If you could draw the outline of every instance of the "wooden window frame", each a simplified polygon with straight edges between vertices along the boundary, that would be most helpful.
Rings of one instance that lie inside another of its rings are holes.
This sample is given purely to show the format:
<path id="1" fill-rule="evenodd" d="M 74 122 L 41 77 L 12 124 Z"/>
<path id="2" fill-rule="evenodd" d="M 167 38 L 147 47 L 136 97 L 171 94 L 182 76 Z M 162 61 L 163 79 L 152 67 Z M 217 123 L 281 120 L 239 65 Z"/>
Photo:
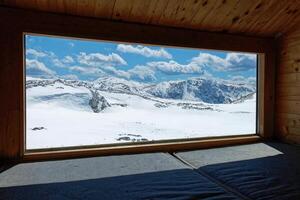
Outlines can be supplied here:
<path id="1" fill-rule="evenodd" d="M 16 77 L 10 83 L 16 90 L 14 94 L 10 94 L 5 98 L 3 103 L 9 102 L 9 98 L 14 97 L 19 100 L 12 103 L 12 109 L 4 109 L 4 119 L 7 123 L 5 132 L 0 134 L 0 144 L 0 158 L 21 161 L 26 161 L 56 159 L 91 156 L 135 153 L 156 152 L 160 151 L 169 152 L 222 146 L 249 143 L 273 137 L 275 61 L 275 43 L 273 38 L 266 38 L 235 35 L 231 34 L 203 32 L 193 30 L 172 28 L 111 21 L 41 12 L 36 12 L 19 9 L 6 8 L 0 7 L 0 13 L 3 18 L 0 22 L 0 26 L 4 28 L 0 35 L 0 43 L 3 42 L 5 51 L 0 57 L 0 64 L 5 64 L 3 72 L 6 72 L 5 77 L 17 73 Z M 80 38 L 85 39 L 147 44 L 157 45 L 228 51 L 256 53 L 258 56 L 258 100 L 257 119 L 258 123 L 256 135 L 231 136 L 189 139 L 179 140 L 167 140 L 150 143 L 115 145 L 107 146 L 103 145 L 53 149 L 50 151 L 25 150 L 25 96 L 24 67 L 24 33 L 34 33 L 64 37 Z M 6 78 L 0 82 L 1 84 L 10 80 Z M 10 71 L 4 71 L 9 67 L 13 69 Z M 8 88 L 7 92 L 13 93 Z"/>

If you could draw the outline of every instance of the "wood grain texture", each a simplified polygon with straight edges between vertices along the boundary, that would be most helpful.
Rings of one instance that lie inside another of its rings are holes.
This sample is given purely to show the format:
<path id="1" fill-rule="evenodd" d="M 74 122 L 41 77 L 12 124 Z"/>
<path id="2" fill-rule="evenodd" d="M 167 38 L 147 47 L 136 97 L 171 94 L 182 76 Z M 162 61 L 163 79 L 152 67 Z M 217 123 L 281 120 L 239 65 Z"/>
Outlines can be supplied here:
<path id="1" fill-rule="evenodd" d="M 0 33 L 0 42 L 1 46 L 0 57 L 0 90 L 3 95 L 0 99 L 1 112 L 0 115 L 0 158 L 13 159 L 20 159 L 24 152 L 24 143 L 23 139 L 24 129 L 24 97 L 23 62 L 23 46 L 22 41 L 24 32 L 62 36 L 65 37 L 75 37 L 85 39 L 106 40 L 172 46 L 224 50 L 246 52 L 255 52 L 264 55 L 263 80 L 268 80 L 259 85 L 263 88 L 264 94 L 259 101 L 263 104 L 260 108 L 260 112 L 263 118 L 259 132 L 262 136 L 271 137 L 273 132 L 273 114 L 274 90 L 273 75 L 275 63 L 274 62 L 274 40 L 271 38 L 265 38 L 249 36 L 239 36 L 230 34 L 202 32 L 193 30 L 170 28 L 130 23 L 116 22 L 91 18 L 57 14 L 0 7 L 0 25 L 3 29 Z M 178 142 L 178 145 L 169 148 L 179 150 L 185 147 L 184 143 Z M 197 141 L 190 147 L 197 148 Z M 155 151 L 159 150 L 159 146 L 155 145 Z M 143 148 L 137 147 L 138 151 L 142 152 Z M 116 154 L 122 150 L 114 151 Z M 198 145 L 202 144 L 200 139 Z M 123 149 L 124 153 L 128 150 Z"/>
<path id="2" fill-rule="evenodd" d="M 253 143 L 263 141 L 261 137 L 253 135 L 251 136 L 246 136 L 232 137 L 216 139 L 204 139 L 200 141 L 191 141 L 175 142 L 171 142 L 160 144 L 146 144 L 140 145 L 120 146 L 101 148 L 81 149 L 61 150 L 51 151 L 35 152 L 25 153 L 23 161 L 27 162 L 49 160 L 53 160 L 71 158 L 86 157 L 95 156 L 99 156 L 127 154 L 151 152 L 174 152 L 178 151 L 202 149 L 208 148 L 219 147 L 234 145 Z"/>
<path id="3" fill-rule="evenodd" d="M 0 19 L 0 26 L 5 28 L 1 30 L 0 35 L 1 52 L 0 55 L 0 90 L 2 94 L 0 100 L 0 159 L 4 157 L 19 157 L 23 153 L 20 148 L 21 140 L 22 142 L 23 123 L 21 123 L 24 118 L 22 115 L 23 105 L 23 97 L 22 93 L 23 87 L 22 48 L 22 35 L 19 35 L 18 31 L 13 27 L 8 28 L 4 25 Z"/>
<path id="4" fill-rule="evenodd" d="M 278 137 L 286 141 L 300 144 L 300 53 L 300 26 L 295 26 L 292 31 L 284 35 L 278 40 L 279 44 L 280 51 L 278 52 L 279 58 L 279 64 L 277 70 L 276 102 L 276 133 Z"/>
<path id="5" fill-rule="evenodd" d="M 286 32 L 292 27 L 300 21 L 300 1 L 296 0 L 25 0 L 1 0 L 0 4 L 7 6 L 46 11 L 67 14 L 92 17 L 106 19 L 110 19 L 148 24 L 192 29 L 206 31 L 217 31 L 259 36 L 275 36 Z"/>

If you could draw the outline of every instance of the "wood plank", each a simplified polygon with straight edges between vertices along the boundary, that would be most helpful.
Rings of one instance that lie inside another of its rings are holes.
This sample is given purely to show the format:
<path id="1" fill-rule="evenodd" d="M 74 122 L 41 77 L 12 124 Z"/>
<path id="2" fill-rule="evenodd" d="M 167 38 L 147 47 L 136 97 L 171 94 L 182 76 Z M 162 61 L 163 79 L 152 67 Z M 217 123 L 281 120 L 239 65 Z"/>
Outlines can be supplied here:
<path id="1" fill-rule="evenodd" d="M 177 143 L 172 142 L 163 144 L 157 144 L 133 145 L 125 147 L 115 146 L 117 147 L 97 148 L 85 149 L 84 151 L 76 149 L 70 150 L 62 150 L 43 152 L 29 152 L 24 155 L 24 161 L 27 162 L 56 159 L 74 158 L 92 156 L 122 154 L 126 154 L 152 152 L 172 152 L 177 151 L 201 149 L 205 148 L 220 147 L 225 146 L 242 144 L 253 143 L 261 141 L 261 137 L 254 135 L 250 136 L 246 136 L 232 137 L 217 139 L 209 139 L 196 141 L 176 142 Z"/>
<path id="2" fill-rule="evenodd" d="M 278 97 L 294 96 L 300 96 L 300 86 L 288 85 L 290 86 L 278 85 L 277 87 Z"/>
<path id="3" fill-rule="evenodd" d="M 199 11 L 195 14 L 190 22 L 190 26 L 195 28 L 202 29 L 201 26 L 202 21 L 203 21 L 208 14 L 215 8 L 217 4 L 217 0 L 203 0 L 200 2 L 202 2 L 200 7 L 198 7 Z"/>
<path id="4" fill-rule="evenodd" d="M 52 34 L 56 35 L 74 37 L 94 39 L 109 40 L 138 43 L 143 43 L 156 45 L 178 46 L 196 48 L 249 52 L 253 52 L 257 53 L 262 52 L 272 51 L 273 47 L 273 40 L 270 38 L 263 38 L 247 36 L 240 36 L 227 34 L 202 32 L 184 29 L 167 28 L 163 27 L 117 22 L 113 22 L 88 18 L 89 19 L 71 16 L 66 16 L 44 13 L 16 10 L 15 9 L 5 9 L 0 9 L 9 20 L 21 20 L 22 23 L 18 23 L 18 26 L 29 32 L 38 32 L 42 34 Z M 35 20 L 35 16 L 39 16 L 39 20 Z"/>
<path id="5" fill-rule="evenodd" d="M 49 7 L 48 6 L 48 2 L 49 4 L 48 0 L 41 0 L 37 1 L 37 9 L 43 11 L 48 11 Z"/>
<path id="6" fill-rule="evenodd" d="M 286 136 L 285 141 L 289 142 L 290 143 L 299 144 L 300 142 L 300 137 L 299 132 L 300 130 L 299 129 L 294 131 L 296 134 L 291 134 L 287 135 L 287 138 Z"/>
<path id="7" fill-rule="evenodd" d="M 279 74 L 277 77 L 278 84 L 296 85 L 299 85 L 300 83 L 300 73 L 289 73 L 285 74 L 281 73 L 283 74 Z"/>
<path id="8" fill-rule="evenodd" d="M 253 5 L 253 2 L 251 1 L 238 1 L 234 6 L 234 8 L 233 9 L 229 9 L 230 13 L 229 11 L 226 15 L 221 18 L 223 19 L 220 24 L 220 27 L 222 27 L 230 32 L 237 32 L 238 28 L 240 27 L 240 23 L 242 22 L 244 18 L 246 18 L 249 13 L 249 11 Z M 212 19 L 214 18 L 212 15 Z"/>
<path id="9" fill-rule="evenodd" d="M 165 9 L 158 22 L 158 24 L 163 25 L 173 24 L 171 26 L 175 25 L 177 23 L 176 18 L 177 15 L 180 10 L 182 10 L 182 6 L 184 5 L 184 0 L 172 0 L 171 2 L 170 0 Z"/>
<path id="10" fill-rule="evenodd" d="M 22 65 L 23 61 L 22 50 L 23 46 L 22 41 L 22 34 L 13 26 L 8 27 L 4 25 L 5 21 L 0 20 L 0 26 L 4 27 L 0 34 L 0 45 L 1 43 L 0 61 L 1 65 L 0 70 L 0 89 L 5 95 L 1 96 L 0 101 L 0 126 L 1 124 L 0 131 L 0 160 L 5 159 L 15 159 L 20 158 L 20 156 L 23 152 L 21 149 L 21 142 L 23 131 L 22 127 L 23 115 L 23 102 L 21 105 L 21 101 L 23 101 L 23 69 Z M 12 57 L 17 58 L 19 59 L 12 59 Z M 10 36 L 8 40 L 8 35 Z M 22 118 L 22 121 L 19 120 Z"/>
<path id="11" fill-rule="evenodd" d="M 280 126 L 284 127 L 295 128 L 300 128 L 300 115 L 298 114 L 279 113 L 276 118 L 276 124 L 279 128 Z"/>
<path id="12" fill-rule="evenodd" d="M 15 0 L 15 4 L 18 5 L 23 8 L 34 9 L 36 7 L 37 1 L 38 0 L 25 0 L 27 1 L 21 0 Z"/>
<path id="13" fill-rule="evenodd" d="M 273 0 L 142 0 L 62 0 L 1 0 L 0 3 L 7 6 L 17 7 L 52 12 L 108 19 L 112 18 L 116 20 L 143 23 L 149 23 L 155 25 L 163 25 L 171 27 L 187 28 L 192 29 L 210 31 L 220 31 L 247 35 L 270 36 L 275 37 L 282 33 L 287 33 L 294 26 L 300 22 L 300 1 L 294 0 L 285 1 Z"/>
<path id="14" fill-rule="evenodd" d="M 282 26 L 282 24 L 293 24 L 292 22 L 298 19 L 299 19 L 299 13 L 300 5 L 296 3 L 298 2 L 293 0 L 291 1 L 286 1 L 288 2 L 281 1 L 283 4 L 283 2 L 285 3 L 281 6 L 281 10 L 274 15 L 274 17 L 263 27 L 265 28 L 260 31 L 266 30 L 270 30 L 268 31 L 273 32 L 277 30 L 284 32 L 285 26 Z"/>
<path id="15" fill-rule="evenodd" d="M 252 31 L 259 32 L 264 35 L 268 35 L 270 32 L 264 28 L 265 24 L 269 22 L 274 16 L 279 10 L 280 12 L 283 2 L 284 1 L 270 0 L 261 0 L 255 3 L 254 3 L 250 10 L 248 15 L 245 17 L 244 21 L 245 25 L 240 25 L 241 27 L 245 27 L 241 30 L 245 32 Z M 265 31 L 261 31 L 263 28 L 264 30 Z"/>
<path id="16" fill-rule="evenodd" d="M 158 24 L 159 21 L 161 17 L 163 12 L 166 8 L 170 0 L 153 0 L 149 6 L 149 9 L 147 13 L 148 14 L 148 18 L 146 22 L 145 20 L 145 23 L 150 24 Z"/>
<path id="17" fill-rule="evenodd" d="M 112 19 L 117 20 L 124 21 L 129 19 L 130 18 L 131 10 L 135 1 L 133 0 L 128 0 L 126 1 L 122 0 L 116 0 L 113 11 Z"/>
<path id="18" fill-rule="evenodd" d="M 300 101 L 286 100 L 277 100 L 276 105 L 277 109 L 277 113 L 282 113 L 295 114 L 299 114 L 300 112 Z"/>
<path id="19" fill-rule="evenodd" d="M 181 9 L 179 9 L 178 13 L 177 13 L 175 22 L 174 23 L 178 24 L 178 26 L 182 25 L 184 27 L 188 27 L 189 24 L 194 17 L 198 12 L 201 12 L 200 9 L 201 8 L 204 1 L 198 0 L 185 0 L 182 5 Z"/>
<path id="20" fill-rule="evenodd" d="M 281 60 L 279 64 L 278 71 L 279 74 L 297 73 L 300 73 L 300 59 L 297 58 L 297 59 L 283 61 Z"/>
<path id="21" fill-rule="evenodd" d="M 300 58 L 299 54 L 300 48 L 300 27 L 298 26 L 297 28 L 285 35 L 281 36 L 278 40 L 278 46 L 280 47 L 280 51 L 278 52 L 279 58 L 279 62 L 277 68 L 277 85 L 276 94 L 277 98 L 276 105 L 276 121 L 275 125 L 277 130 L 276 135 L 284 141 L 294 143 L 300 144 L 300 88 Z M 290 12 L 290 8 L 284 12 Z"/>
<path id="22" fill-rule="evenodd" d="M 104 19 L 111 19 L 113 13 L 113 9 L 115 4 L 115 0 L 97 0 L 95 4 L 94 15 L 96 17 Z"/>
<path id="23" fill-rule="evenodd" d="M 128 21 L 132 22 L 136 22 L 145 23 L 148 19 L 148 13 L 149 7 L 151 3 L 151 0 L 146 0 L 142 1 L 135 1 L 132 6 L 130 15 L 128 17 Z"/>
<path id="24" fill-rule="evenodd" d="M 96 8 L 95 4 L 96 4 L 94 0 L 77 0 L 77 7 L 76 14 L 82 16 L 89 16 L 94 13 L 95 13 L 95 6 Z"/>

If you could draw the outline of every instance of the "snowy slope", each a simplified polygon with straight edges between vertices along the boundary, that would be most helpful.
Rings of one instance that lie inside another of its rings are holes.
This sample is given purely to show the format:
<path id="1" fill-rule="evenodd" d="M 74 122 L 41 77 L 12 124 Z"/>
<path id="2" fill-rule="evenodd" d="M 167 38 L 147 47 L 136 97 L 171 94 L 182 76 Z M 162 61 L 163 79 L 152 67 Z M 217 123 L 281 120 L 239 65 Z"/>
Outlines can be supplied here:
<path id="1" fill-rule="evenodd" d="M 204 78 L 196 78 L 182 81 L 175 81 L 163 82 L 148 88 L 147 92 L 155 96 L 163 98 L 172 99 L 193 100 L 202 101 L 208 103 L 230 103 L 238 99 L 251 93 L 255 92 L 255 87 L 248 85 L 244 85 L 235 83 L 231 83 Z"/>
<path id="2" fill-rule="evenodd" d="M 84 145 L 105 144 L 124 142 L 148 141 L 166 139 L 188 138 L 214 136 L 244 134 L 255 133 L 255 113 L 256 107 L 255 94 L 248 92 L 247 98 L 240 97 L 236 102 L 224 104 L 215 104 L 202 102 L 203 100 L 196 95 L 197 101 L 185 94 L 184 98 L 163 98 L 158 95 L 150 94 L 149 90 L 154 85 L 147 85 L 129 81 L 117 79 L 109 79 L 105 78 L 94 82 L 55 80 L 48 79 L 48 80 L 29 79 L 26 84 L 27 118 L 27 132 L 26 144 L 28 149 Z M 98 113 L 94 113 L 89 104 L 92 95 L 90 90 L 97 90 L 106 100 L 111 106 Z M 234 96 L 234 90 L 230 90 L 230 94 Z"/>

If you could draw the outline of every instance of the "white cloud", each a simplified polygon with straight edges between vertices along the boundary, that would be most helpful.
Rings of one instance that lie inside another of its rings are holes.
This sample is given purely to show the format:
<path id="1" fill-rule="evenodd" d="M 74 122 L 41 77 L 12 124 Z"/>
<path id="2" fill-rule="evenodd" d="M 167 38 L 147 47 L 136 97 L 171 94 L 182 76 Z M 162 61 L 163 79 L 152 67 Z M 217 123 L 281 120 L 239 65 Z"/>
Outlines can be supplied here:
<path id="1" fill-rule="evenodd" d="M 65 56 L 61 61 L 66 64 L 74 63 L 74 59 L 70 56 Z"/>
<path id="2" fill-rule="evenodd" d="M 130 45 L 120 44 L 117 46 L 117 50 L 124 53 L 132 53 L 141 55 L 146 57 L 150 57 L 163 58 L 172 59 L 172 55 L 165 50 L 166 49 L 161 48 L 158 50 L 150 49 L 149 47 L 145 47 L 141 45 L 134 46 Z"/>
<path id="3" fill-rule="evenodd" d="M 73 71 L 77 72 L 83 75 L 96 76 L 102 75 L 106 73 L 105 72 L 98 68 L 92 67 L 87 67 L 77 66 L 73 66 L 69 68 L 72 72 Z"/>
<path id="4" fill-rule="evenodd" d="M 60 59 L 56 58 L 50 58 L 53 64 L 58 67 L 65 67 L 65 65 Z"/>
<path id="5" fill-rule="evenodd" d="M 238 75 L 236 76 L 232 76 L 230 79 L 230 80 L 239 82 L 240 81 L 244 81 L 246 78 L 244 76 Z"/>
<path id="6" fill-rule="evenodd" d="M 185 65 L 184 64 L 180 64 L 175 61 L 172 60 L 168 62 L 163 61 L 153 62 L 146 63 L 148 64 L 146 65 L 150 67 L 154 70 L 158 70 L 167 74 L 181 74 L 179 73 L 186 74 L 202 74 L 203 72 L 200 66 L 194 63 L 189 63 Z"/>
<path id="7" fill-rule="evenodd" d="M 151 81 L 156 80 L 155 73 L 155 71 L 154 71 L 147 66 L 139 66 L 139 65 L 129 70 L 128 71 L 129 75 L 130 73 L 130 78 L 138 80 L 147 81 Z"/>
<path id="8" fill-rule="evenodd" d="M 31 55 L 37 58 L 38 57 L 46 57 L 47 55 L 47 53 L 33 49 L 26 49 L 26 55 Z"/>
<path id="9" fill-rule="evenodd" d="M 124 79 L 129 79 L 131 78 L 131 74 L 129 72 L 122 70 L 118 70 L 113 67 L 108 67 L 104 69 L 104 71 L 110 74 L 116 75 L 117 77 L 126 78 Z"/>
<path id="10" fill-rule="evenodd" d="M 68 43 L 70 47 L 74 47 L 76 45 L 72 42 L 70 42 Z"/>
<path id="11" fill-rule="evenodd" d="M 41 76 L 45 75 L 47 76 L 51 76 L 55 75 L 55 72 L 46 67 L 44 63 L 37 61 L 39 60 L 31 59 L 26 59 L 26 71 L 27 75 Z"/>
<path id="12" fill-rule="evenodd" d="M 217 71 L 246 71 L 250 69 L 254 69 L 256 66 L 256 56 L 255 54 L 235 53 L 227 53 L 226 57 L 224 58 L 218 57 L 218 56 L 207 53 L 200 53 L 198 56 L 193 58 L 191 62 L 206 68 L 211 68 Z"/>
<path id="13" fill-rule="evenodd" d="M 68 80 L 78 80 L 79 79 L 78 76 L 77 76 L 74 74 L 68 74 L 60 76 L 60 78 Z"/>
<path id="14" fill-rule="evenodd" d="M 81 64 L 82 64 L 95 67 L 101 67 L 114 66 L 123 65 L 127 65 L 127 62 L 121 57 L 117 54 L 113 53 L 108 55 L 106 55 L 99 53 L 95 53 L 87 54 L 83 52 L 81 52 L 80 55 L 77 56 L 77 61 Z"/>
<path id="15" fill-rule="evenodd" d="M 60 67 L 66 67 L 65 63 L 66 64 L 70 64 L 74 62 L 74 59 L 70 56 L 66 56 L 62 59 L 58 58 L 58 57 L 54 52 L 48 51 L 40 51 L 33 49 L 27 49 L 26 51 L 26 55 L 32 55 L 36 59 L 40 58 L 47 59 L 55 66 Z"/>
<path id="16" fill-rule="evenodd" d="M 71 71 L 79 73 L 83 75 L 94 76 L 92 77 L 97 77 L 105 75 L 113 75 L 120 78 L 147 81 L 151 81 L 156 79 L 155 76 L 155 72 L 151 70 L 148 66 L 136 66 L 133 68 L 127 71 L 122 70 L 118 70 L 113 67 L 108 67 L 101 69 L 100 69 L 96 67 L 87 67 L 77 66 L 73 66 L 69 68 L 70 70 Z"/>
<path id="17" fill-rule="evenodd" d="M 254 54 L 236 53 L 228 53 L 226 57 L 226 59 L 230 64 L 228 68 L 227 66 L 227 70 L 232 71 L 243 71 L 255 68 L 256 66 L 256 55 Z"/>
<path id="18" fill-rule="evenodd" d="M 256 77 L 246 77 L 239 75 L 235 76 L 230 77 L 230 80 L 238 83 L 243 83 L 247 84 L 256 85 L 256 79 L 257 81 Z"/>

